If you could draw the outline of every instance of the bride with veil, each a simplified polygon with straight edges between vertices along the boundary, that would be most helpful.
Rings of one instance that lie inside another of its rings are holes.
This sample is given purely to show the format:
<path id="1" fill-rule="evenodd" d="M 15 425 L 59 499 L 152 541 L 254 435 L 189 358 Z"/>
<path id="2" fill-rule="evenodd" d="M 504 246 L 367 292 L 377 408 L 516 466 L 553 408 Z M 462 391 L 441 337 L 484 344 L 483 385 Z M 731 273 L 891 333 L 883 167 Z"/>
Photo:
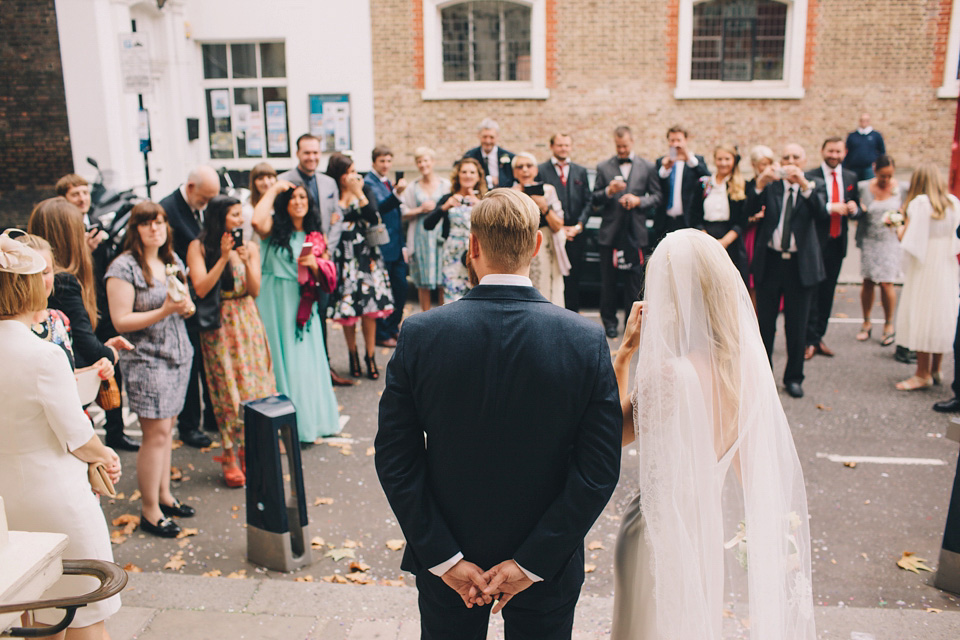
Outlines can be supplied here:
<path id="1" fill-rule="evenodd" d="M 802 471 L 744 282 L 721 245 L 709 235 L 691 229 L 668 234 L 651 256 L 647 267 L 645 303 L 635 303 L 615 364 L 624 412 L 624 446 L 636 439 L 639 453 L 639 493 L 625 511 L 617 544 L 613 640 L 699 640 L 740 637 L 758 640 L 814 640 L 809 525 Z M 629 365 L 635 352 L 639 351 L 634 392 L 628 390 Z"/>

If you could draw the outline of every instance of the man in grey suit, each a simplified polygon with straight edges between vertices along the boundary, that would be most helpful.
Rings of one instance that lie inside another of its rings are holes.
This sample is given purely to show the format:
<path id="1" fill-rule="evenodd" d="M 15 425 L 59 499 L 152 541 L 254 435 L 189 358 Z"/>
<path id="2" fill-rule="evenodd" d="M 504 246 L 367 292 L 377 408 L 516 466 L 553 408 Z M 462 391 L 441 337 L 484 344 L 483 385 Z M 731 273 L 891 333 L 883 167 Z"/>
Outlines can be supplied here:
<path id="1" fill-rule="evenodd" d="M 564 230 L 567 240 L 565 247 L 571 265 L 569 275 L 564 277 L 564 287 L 565 307 L 578 313 L 580 306 L 579 293 L 580 281 L 585 258 L 583 229 L 592 210 L 591 195 L 586 168 L 571 161 L 572 137 L 565 133 L 558 133 L 550 137 L 551 158 L 538 166 L 539 179 L 555 188 L 560 199 L 564 214 Z"/>
<path id="2" fill-rule="evenodd" d="M 487 194 L 472 211 L 468 256 L 472 280 L 480 282 L 458 301 L 412 316 L 403 324 L 380 401 L 375 463 L 378 477 L 407 541 L 401 567 L 416 574 L 423 639 L 486 638 L 491 598 L 499 597 L 494 613 L 502 608 L 506 637 L 569 640 L 584 575 L 584 537 L 611 496 L 619 477 L 622 413 L 607 342 L 599 326 L 551 303 L 534 289 L 528 276 L 531 261 L 541 242 L 540 212 L 528 195 L 502 187 Z"/>
<path id="3" fill-rule="evenodd" d="M 295 168 L 277 175 L 277 180 L 285 180 L 297 185 L 303 185 L 309 196 L 319 204 L 322 230 L 325 235 L 329 234 L 332 216 L 337 207 L 339 199 L 339 188 L 335 181 L 324 173 L 317 171 L 321 158 L 321 144 L 319 139 L 308 132 L 297 139 L 297 154 L 298 164 Z M 330 371 L 333 384 L 339 386 L 351 386 L 354 382 L 337 374 L 331 366 Z M 319 291 L 318 308 L 324 311 L 329 303 L 329 294 Z M 321 313 L 321 324 L 325 348 L 327 340 L 327 327 L 325 313 Z"/>
<path id="4" fill-rule="evenodd" d="M 662 198 L 660 180 L 652 163 L 634 154 L 632 133 L 628 126 L 618 126 L 614 132 L 616 155 L 598 164 L 592 200 L 594 206 L 601 209 L 602 220 L 598 236 L 600 248 L 601 276 L 600 313 L 607 337 L 615 338 L 618 334 L 616 287 L 621 274 L 625 278 L 623 302 L 626 320 L 633 302 L 642 291 L 644 262 L 649 252 L 649 241 L 646 219 L 647 211 L 658 206 Z"/>

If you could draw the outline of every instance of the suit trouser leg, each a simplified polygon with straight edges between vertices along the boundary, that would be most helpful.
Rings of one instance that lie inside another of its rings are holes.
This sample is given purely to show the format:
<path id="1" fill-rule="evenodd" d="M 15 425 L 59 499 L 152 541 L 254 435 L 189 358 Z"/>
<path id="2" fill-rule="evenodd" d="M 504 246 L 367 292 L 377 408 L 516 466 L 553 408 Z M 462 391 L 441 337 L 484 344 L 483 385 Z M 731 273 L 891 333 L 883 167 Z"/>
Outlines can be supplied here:
<path id="1" fill-rule="evenodd" d="M 407 272 L 406 263 L 402 258 L 395 261 L 385 262 L 385 267 L 388 273 L 394 302 L 394 311 L 389 317 L 377 319 L 377 326 L 376 335 L 378 340 L 385 340 L 395 337 L 398 332 L 402 318 L 407 295 L 407 283 L 406 278 Z"/>
<path id="2" fill-rule="evenodd" d="M 213 412 L 205 375 L 198 331 L 188 330 L 188 337 L 194 349 L 194 353 L 183 410 L 178 417 L 177 427 L 181 437 L 183 433 L 194 431 L 200 428 L 201 420 L 201 414 L 205 424 L 215 430 L 216 420 Z M 202 397 L 203 407 L 201 407 L 201 398 Z"/>
<path id="3" fill-rule="evenodd" d="M 953 347 L 954 353 L 954 378 L 950 388 L 953 390 L 954 396 L 960 398 L 960 316 L 958 320 Z"/>
<path id="4" fill-rule="evenodd" d="M 804 287 L 800 281 L 797 259 L 785 261 L 784 268 L 784 324 L 787 347 L 787 362 L 783 380 L 785 384 L 793 382 L 802 383 L 804 378 L 803 370 L 804 366 L 805 334 L 809 320 L 810 302 L 816 290 L 816 286 Z"/>
<path id="5" fill-rule="evenodd" d="M 121 437 L 124 435 L 124 427 L 122 407 L 105 411 L 105 423 L 104 427 L 108 442 Z M 122 392 L 122 386 L 123 378 L 119 361 L 114 367 L 114 376 L 118 386 L 118 390 Z"/>
<path id="6" fill-rule="evenodd" d="M 580 312 L 580 281 L 585 262 L 585 239 L 582 232 L 572 240 L 567 242 L 565 246 L 568 258 L 571 264 L 569 275 L 564 277 L 564 288 L 565 306 L 569 311 Z"/>
<path id="7" fill-rule="evenodd" d="M 771 252 L 766 256 L 765 269 L 761 279 L 756 284 L 756 295 L 758 324 L 764 346 L 771 364 L 776 332 L 776 325 L 782 291 L 781 281 L 782 275 L 782 261 Z"/>
<path id="8" fill-rule="evenodd" d="M 634 302 L 641 299 L 643 294 L 646 261 L 648 256 L 644 250 L 644 263 L 634 267 L 626 273 L 626 280 L 624 288 L 624 295 L 623 304 L 625 312 L 625 324 Z"/>
<path id="9" fill-rule="evenodd" d="M 491 605 L 467 609 L 461 598 L 440 579 L 424 569 L 416 578 L 421 626 L 421 640 L 448 640 L 454 638 L 466 640 L 482 640 L 486 639 Z"/>
<path id="10" fill-rule="evenodd" d="M 569 599 L 553 610 L 547 611 L 526 608 L 514 600 L 507 604 L 502 612 L 504 622 L 505 640 L 571 640 L 576 605 L 579 597 L 579 591 L 574 591 Z"/>
<path id="11" fill-rule="evenodd" d="M 843 238 L 829 238 L 824 248 L 823 254 L 826 277 L 820 284 L 815 287 L 816 291 L 811 303 L 807 334 L 807 345 L 817 345 L 822 340 L 828 328 L 828 323 L 832 310 L 836 288 L 843 260 L 843 249 L 841 242 Z"/>
<path id="12" fill-rule="evenodd" d="M 601 285 L 600 298 L 600 314 L 604 327 L 618 327 L 617 310 L 618 306 L 616 292 L 618 271 L 613 264 L 613 247 L 605 246 L 600 246 Z"/>

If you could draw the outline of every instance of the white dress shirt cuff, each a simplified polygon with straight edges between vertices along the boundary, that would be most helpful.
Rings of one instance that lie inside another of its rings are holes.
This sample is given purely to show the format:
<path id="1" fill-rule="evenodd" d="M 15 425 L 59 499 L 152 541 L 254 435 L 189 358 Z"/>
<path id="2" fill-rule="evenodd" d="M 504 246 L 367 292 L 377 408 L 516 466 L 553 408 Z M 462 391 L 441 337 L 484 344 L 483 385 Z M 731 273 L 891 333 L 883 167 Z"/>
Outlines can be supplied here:
<path id="1" fill-rule="evenodd" d="M 800 192 L 800 196 L 801 195 L 805 198 L 809 198 L 810 196 L 813 192 L 815 187 L 815 183 L 812 181 L 808 182 L 811 186 L 807 189 Z"/>
<path id="2" fill-rule="evenodd" d="M 672 171 L 672 165 L 671 168 L 667 168 L 661 164 L 659 171 L 659 177 L 663 179 L 667 179 Z"/>
<path id="3" fill-rule="evenodd" d="M 429 569 L 431 573 L 438 577 L 441 577 L 454 566 L 464 557 L 461 551 L 454 556 L 445 562 L 444 562 Z"/>
<path id="4" fill-rule="evenodd" d="M 699 161 L 696 155 L 694 155 L 689 159 L 688 159 L 686 163 L 688 167 L 694 168 L 698 166 L 699 165 Z"/>
<path id="5" fill-rule="evenodd" d="M 529 571 L 522 566 L 518 562 L 517 565 L 520 569 L 527 577 L 529 579 L 534 582 L 540 582 L 544 580 L 535 574 Z"/>

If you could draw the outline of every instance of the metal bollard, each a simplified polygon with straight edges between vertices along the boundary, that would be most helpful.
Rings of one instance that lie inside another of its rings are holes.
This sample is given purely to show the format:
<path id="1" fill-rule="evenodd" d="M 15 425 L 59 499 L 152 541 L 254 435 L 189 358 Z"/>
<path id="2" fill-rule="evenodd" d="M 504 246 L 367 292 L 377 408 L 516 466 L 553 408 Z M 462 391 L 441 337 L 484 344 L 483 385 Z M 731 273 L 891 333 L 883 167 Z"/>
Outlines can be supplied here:
<path id="1" fill-rule="evenodd" d="M 960 463 L 955 475 L 950 503 L 948 509 L 944 535 L 941 547 L 937 571 L 934 580 L 934 586 L 943 590 L 960 594 Z M 960 441 L 960 428 L 955 424 L 951 424 L 947 434 L 948 438 Z"/>
<path id="2" fill-rule="evenodd" d="M 284 394 L 248 402 L 244 404 L 247 520 L 247 554 L 250 561 L 273 570 L 292 571 L 310 564 L 312 560 L 307 529 L 308 519 L 303 480 L 295 406 Z M 285 496 L 285 474 L 289 474 L 290 496 Z"/>

